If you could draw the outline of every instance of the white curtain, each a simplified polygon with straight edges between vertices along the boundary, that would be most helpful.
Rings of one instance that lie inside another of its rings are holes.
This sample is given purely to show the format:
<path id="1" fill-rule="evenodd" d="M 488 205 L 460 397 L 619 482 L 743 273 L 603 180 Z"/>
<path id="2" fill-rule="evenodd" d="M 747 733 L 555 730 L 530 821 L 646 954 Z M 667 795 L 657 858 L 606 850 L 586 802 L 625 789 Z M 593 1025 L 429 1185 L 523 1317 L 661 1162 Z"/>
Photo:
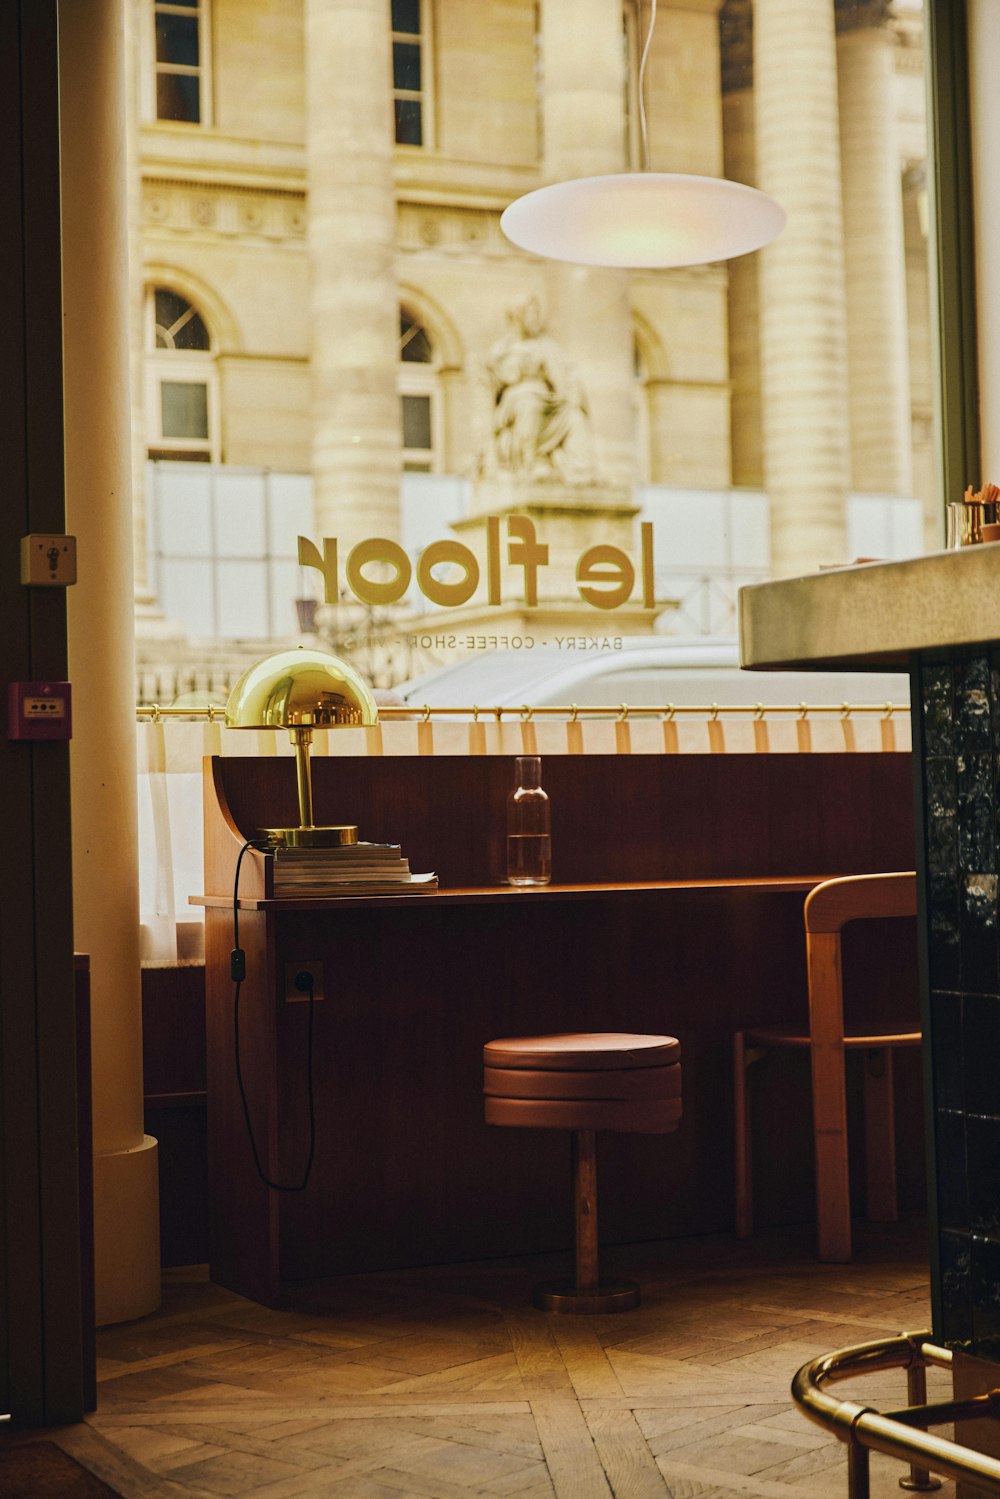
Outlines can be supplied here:
<path id="1" fill-rule="evenodd" d="M 803 718 L 791 713 L 713 718 L 708 710 L 672 718 L 567 719 L 529 716 L 464 720 L 389 721 L 372 728 L 316 732 L 312 753 L 342 756 L 391 755 L 643 754 L 893 752 L 910 750 L 910 714 L 813 715 Z M 203 890 L 202 763 L 204 755 L 293 755 L 289 735 L 277 732 L 228 730 L 215 723 L 166 720 L 138 724 L 140 901 L 143 962 L 154 966 L 203 961 L 203 909 L 189 905 L 189 897 Z"/>

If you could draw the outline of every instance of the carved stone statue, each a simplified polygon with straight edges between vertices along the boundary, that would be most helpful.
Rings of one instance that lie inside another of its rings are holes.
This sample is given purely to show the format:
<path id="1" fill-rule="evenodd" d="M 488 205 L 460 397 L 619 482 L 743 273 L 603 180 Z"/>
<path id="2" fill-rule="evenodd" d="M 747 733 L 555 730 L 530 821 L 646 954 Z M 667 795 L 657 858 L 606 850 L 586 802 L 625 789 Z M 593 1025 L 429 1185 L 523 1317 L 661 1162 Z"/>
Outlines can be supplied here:
<path id="1" fill-rule="evenodd" d="M 507 475 L 525 481 L 556 478 L 570 485 L 591 483 L 595 479 L 589 413 L 581 383 L 552 338 L 546 334 L 539 303 L 533 298 L 508 312 L 509 330 L 490 350 L 484 365 L 493 398 L 491 423 L 478 467 L 484 477 Z"/>

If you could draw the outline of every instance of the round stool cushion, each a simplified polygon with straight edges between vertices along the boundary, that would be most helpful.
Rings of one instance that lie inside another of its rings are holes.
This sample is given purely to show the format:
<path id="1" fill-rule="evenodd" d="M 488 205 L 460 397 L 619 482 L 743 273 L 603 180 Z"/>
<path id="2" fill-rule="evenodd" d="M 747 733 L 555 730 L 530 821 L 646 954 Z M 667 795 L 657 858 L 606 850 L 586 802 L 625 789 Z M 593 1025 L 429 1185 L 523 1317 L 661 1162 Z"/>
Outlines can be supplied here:
<path id="1" fill-rule="evenodd" d="M 552 1071 L 537 1069 L 502 1069 L 488 1066 L 484 1068 L 483 1092 L 487 1095 L 510 1098 L 553 1099 L 594 1099 L 613 1100 L 674 1098 L 680 1096 L 681 1066 L 675 1063 L 669 1066 L 606 1070 Z"/>
<path id="2" fill-rule="evenodd" d="M 517 1127 L 602 1130 L 633 1133 L 665 1133 L 676 1129 L 681 1116 L 681 1098 L 613 1100 L 593 1099 L 532 1099 L 495 1097 L 487 1095 L 484 1099 L 484 1117 L 487 1124 Z"/>
<path id="3" fill-rule="evenodd" d="M 680 1043 L 669 1036 L 625 1033 L 565 1033 L 500 1039 L 485 1044 L 483 1052 L 484 1065 L 504 1069 L 581 1070 L 610 1070 L 673 1065 L 680 1061 Z"/>
<path id="4" fill-rule="evenodd" d="M 484 1047 L 484 1106 L 486 1123 L 509 1126 L 661 1133 L 675 1130 L 681 1115 L 680 1044 L 672 1037 L 623 1033 L 571 1033 L 495 1040 Z"/>

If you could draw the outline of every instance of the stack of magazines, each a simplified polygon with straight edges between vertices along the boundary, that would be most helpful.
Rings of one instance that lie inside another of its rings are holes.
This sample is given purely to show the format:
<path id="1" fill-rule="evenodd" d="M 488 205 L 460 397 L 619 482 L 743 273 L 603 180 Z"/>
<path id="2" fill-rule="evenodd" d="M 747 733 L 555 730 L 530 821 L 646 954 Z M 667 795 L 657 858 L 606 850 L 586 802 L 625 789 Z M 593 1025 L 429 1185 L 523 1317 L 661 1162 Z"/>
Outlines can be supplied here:
<path id="1" fill-rule="evenodd" d="M 353 895 L 386 893 L 409 894 L 432 890 L 437 886 L 437 874 L 411 874 L 407 858 L 403 856 L 399 845 L 359 842 L 352 845 L 328 848 L 277 848 L 274 858 L 274 895 L 327 896 L 335 894 Z"/>

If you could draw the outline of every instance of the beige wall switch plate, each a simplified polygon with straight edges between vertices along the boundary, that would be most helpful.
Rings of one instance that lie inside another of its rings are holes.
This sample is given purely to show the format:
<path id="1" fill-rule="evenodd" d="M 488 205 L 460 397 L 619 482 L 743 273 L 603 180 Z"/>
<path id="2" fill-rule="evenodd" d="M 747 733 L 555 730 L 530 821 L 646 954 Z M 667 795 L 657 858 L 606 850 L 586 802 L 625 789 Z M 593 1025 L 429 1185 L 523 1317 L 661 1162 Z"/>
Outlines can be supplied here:
<path id="1" fill-rule="evenodd" d="M 28 586 L 42 586 L 65 587 L 77 583 L 76 550 L 76 537 L 67 535 L 51 535 L 31 534 L 21 538 L 20 569 L 21 583 Z"/>

